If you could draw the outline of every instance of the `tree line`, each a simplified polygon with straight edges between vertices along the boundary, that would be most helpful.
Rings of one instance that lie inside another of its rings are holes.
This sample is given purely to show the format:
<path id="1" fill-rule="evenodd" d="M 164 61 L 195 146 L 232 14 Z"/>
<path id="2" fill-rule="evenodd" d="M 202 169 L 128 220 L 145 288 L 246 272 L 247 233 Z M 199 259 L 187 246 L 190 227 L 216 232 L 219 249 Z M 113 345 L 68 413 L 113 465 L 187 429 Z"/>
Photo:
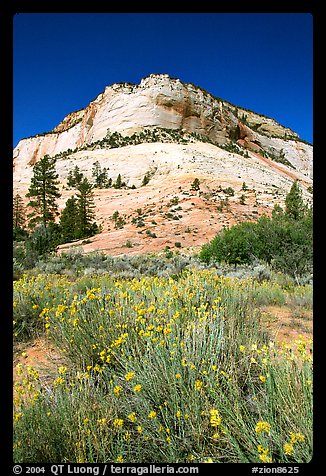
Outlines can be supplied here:
<path id="1" fill-rule="evenodd" d="M 17 192 L 13 199 L 13 242 L 24 242 L 26 250 L 41 255 L 54 250 L 60 244 L 89 237 L 101 231 L 95 220 L 94 206 L 94 197 L 93 192 L 94 188 L 114 188 L 119 189 L 127 187 L 119 172 L 115 181 L 108 177 L 108 167 L 101 168 L 99 161 L 93 162 L 92 173 L 92 184 L 77 165 L 67 174 L 67 186 L 76 190 L 74 195 L 66 201 L 64 209 L 59 214 L 57 201 L 61 196 L 59 186 L 58 175 L 55 168 L 56 158 L 46 155 L 33 166 L 33 176 L 26 196 L 29 200 L 26 208 L 23 199 Z M 148 172 L 143 179 L 142 186 L 147 185 L 153 173 Z M 27 209 L 31 211 L 27 215 Z M 136 188 L 133 184 L 132 189 Z"/>
<path id="2" fill-rule="evenodd" d="M 122 179 L 121 174 L 118 174 L 115 182 L 113 182 L 112 178 L 108 177 L 108 170 L 105 166 L 102 170 L 99 160 L 93 163 L 92 172 L 92 176 L 94 180 L 93 187 L 98 188 L 108 188 L 112 187 L 118 189 L 125 187 L 126 183 Z M 68 187 L 77 188 L 80 184 L 84 178 L 83 172 L 79 168 L 76 164 L 73 170 L 70 170 L 67 177 L 67 183 Z"/>
<path id="3" fill-rule="evenodd" d="M 60 244 L 75 240 L 89 237 L 99 232 L 99 227 L 95 221 L 93 189 L 94 187 L 82 173 L 75 174 L 75 181 L 73 185 L 76 189 L 76 194 L 67 200 L 64 209 L 59 214 L 57 201 L 61 196 L 58 178 L 55 168 L 55 159 L 46 155 L 33 166 L 33 176 L 26 196 L 29 200 L 27 206 L 31 211 L 27 214 L 21 195 L 16 194 L 13 199 L 13 241 L 25 240 L 26 248 L 36 252 L 40 255 L 53 250 Z"/>

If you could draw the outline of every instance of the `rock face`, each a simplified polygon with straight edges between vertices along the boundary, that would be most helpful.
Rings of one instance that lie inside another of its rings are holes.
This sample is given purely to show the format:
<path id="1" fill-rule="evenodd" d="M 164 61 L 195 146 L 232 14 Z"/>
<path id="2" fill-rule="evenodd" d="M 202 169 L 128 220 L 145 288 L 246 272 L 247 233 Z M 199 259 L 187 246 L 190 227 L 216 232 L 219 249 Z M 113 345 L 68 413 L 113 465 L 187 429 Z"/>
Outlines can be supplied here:
<path id="1" fill-rule="evenodd" d="M 277 157 L 281 154 L 299 171 L 309 177 L 312 173 L 312 146 L 299 141 L 296 133 L 280 125 L 274 120 L 240 108 L 213 96 L 200 88 L 190 84 L 185 84 L 178 79 L 172 79 L 166 74 L 145 77 L 138 86 L 125 83 L 115 84 L 108 87 L 84 109 L 71 113 L 56 127 L 51 132 L 21 140 L 14 150 L 14 166 L 16 171 L 22 166 L 32 165 L 46 154 L 53 156 L 68 150 L 73 150 L 86 144 L 90 144 L 105 138 L 108 132 L 118 132 L 126 136 L 146 128 L 156 127 L 186 131 L 199 134 L 217 144 L 226 144 L 231 140 L 246 148 L 257 152 L 264 151 Z"/>
<path id="2" fill-rule="evenodd" d="M 102 226 L 102 232 L 86 242 L 62 245 L 62 249 L 79 246 L 85 251 L 100 250 L 112 254 L 139 253 L 150 252 L 174 246 L 175 242 L 181 243 L 183 248 L 196 248 L 211 239 L 224 227 L 246 220 L 254 220 L 263 213 L 270 214 L 275 204 L 284 205 L 284 200 L 294 180 L 299 180 L 305 199 L 311 201 L 313 147 L 299 140 L 298 135 L 271 119 L 240 108 L 213 96 L 194 85 L 183 83 L 166 75 L 151 75 L 141 81 L 140 85 L 116 84 L 108 87 L 84 109 L 71 113 L 50 132 L 21 140 L 14 150 L 14 191 L 25 197 L 33 174 L 33 165 L 45 155 L 56 156 L 56 170 L 59 176 L 61 197 L 58 201 L 59 210 L 63 209 L 67 199 L 76 194 L 76 190 L 67 186 L 68 173 L 77 165 L 82 173 L 93 182 L 92 169 L 95 162 L 106 168 L 109 177 L 114 182 L 120 174 L 127 186 L 121 189 L 109 188 L 104 189 L 94 188 L 97 223 Z M 125 223 L 122 229 L 114 227 L 112 216 L 118 210 Z M 200 182 L 200 191 L 193 190 L 192 183 L 196 177 Z M 144 187 L 144 176 L 151 178 Z M 142 227 L 138 226 L 141 215 Z"/>

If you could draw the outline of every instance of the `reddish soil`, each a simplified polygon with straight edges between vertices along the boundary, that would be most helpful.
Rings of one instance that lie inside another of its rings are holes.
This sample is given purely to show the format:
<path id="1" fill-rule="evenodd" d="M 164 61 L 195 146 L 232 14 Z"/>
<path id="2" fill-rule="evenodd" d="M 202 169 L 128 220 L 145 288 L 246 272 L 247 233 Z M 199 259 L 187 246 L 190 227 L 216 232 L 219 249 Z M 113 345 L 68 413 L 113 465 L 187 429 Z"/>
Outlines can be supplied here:
<path id="1" fill-rule="evenodd" d="M 287 342 L 292 342 L 301 335 L 307 338 L 312 338 L 313 334 L 313 319 L 312 310 L 303 309 L 298 307 L 292 308 L 289 306 L 265 306 L 261 309 L 262 313 L 262 320 L 263 324 L 269 332 L 274 340 L 278 342 L 286 341 Z"/>
<path id="2" fill-rule="evenodd" d="M 29 365 L 38 370 L 41 378 L 45 378 L 50 374 L 55 374 L 59 366 L 63 364 L 63 358 L 59 351 L 44 337 L 42 337 L 25 344 L 20 344 L 15 350 L 13 362 L 13 378 L 14 382 L 24 377 L 24 373 L 20 378 L 17 374 L 17 364 L 22 364 L 25 368 Z"/>
<path id="3" fill-rule="evenodd" d="M 183 249 L 195 250 L 213 238 L 223 227 L 227 227 L 245 220 L 255 220 L 264 213 L 270 214 L 273 202 L 270 196 L 271 204 L 259 203 L 256 192 L 252 190 L 242 191 L 238 184 L 228 184 L 235 190 L 235 196 L 228 196 L 216 188 L 216 182 L 209 183 L 198 192 L 191 191 L 191 179 L 183 180 L 170 178 L 169 182 L 165 181 L 158 189 L 153 185 L 133 190 L 96 190 L 95 202 L 96 206 L 96 222 L 104 227 L 102 233 L 87 239 L 61 245 L 58 251 L 65 251 L 80 246 L 85 253 L 99 250 L 111 255 L 148 253 L 160 251 L 168 246 L 173 249 L 176 242 L 180 242 Z M 115 211 L 119 211 L 119 215 L 124 219 L 125 223 L 122 228 L 116 228 L 114 222 L 111 218 Z M 61 199 L 64 204 L 69 192 L 64 191 Z M 229 204 L 221 209 L 221 201 L 227 199 Z M 173 205 L 170 200 L 178 196 L 178 203 Z M 240 204 L 241 194 L 245 199 L 245 204 Z M 139 220 L 143 222 L 144 226 L 137 226 Z"/>

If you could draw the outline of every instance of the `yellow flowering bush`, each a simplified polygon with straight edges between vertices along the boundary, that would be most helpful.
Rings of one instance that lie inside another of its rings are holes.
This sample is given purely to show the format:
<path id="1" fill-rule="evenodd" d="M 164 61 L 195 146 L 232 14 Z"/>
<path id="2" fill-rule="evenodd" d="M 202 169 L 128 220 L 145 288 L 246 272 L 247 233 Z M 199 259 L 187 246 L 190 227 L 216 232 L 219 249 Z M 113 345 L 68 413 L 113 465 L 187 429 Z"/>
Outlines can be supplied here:
<path id="1" fill-rule="evenodd" d="M 241 280 L 220 276 L 213 270 L 195 270 L 172 277 L 146 277 L 130 279 L 114 279 L 108 274 L 90 278 L 84 277 L 70 283 L 66 278 L 52 276 L 23 279 L 15 284 L 15 322 L 22 323 L 19 313 L 28 308 L 49 341 L 61 351 L 63 359 L 56 372 L 46 379 L 35 369 L 20 365 L 16 370 L 20 380 L 15 387 L 14 416 L 14 455 L 18 463 L 29 458 L 35 462 L 62 461 L 89 462 L 109 461 L 170 463 L 214 461 L 225 462 L 307 462 L 312 455 L 312 375 L 311 342 L 302 337 L 283 345 L 267 339 L 261 330 L 254 299 L 259 284 L 250 279 Z"/>

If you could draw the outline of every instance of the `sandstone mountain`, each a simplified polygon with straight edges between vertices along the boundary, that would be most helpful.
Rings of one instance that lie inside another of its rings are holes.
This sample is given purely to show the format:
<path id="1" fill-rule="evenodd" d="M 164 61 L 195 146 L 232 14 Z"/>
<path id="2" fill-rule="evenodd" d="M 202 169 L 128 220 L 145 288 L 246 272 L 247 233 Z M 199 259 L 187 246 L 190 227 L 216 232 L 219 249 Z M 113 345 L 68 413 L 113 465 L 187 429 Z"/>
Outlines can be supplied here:
<path id="1" fill-rule="evenodd" d="M 96 216 L 104 231 L 81 246 L 85 251 L 100 249 L 113 254 L 142 252 L 161 249 L 170 246 L 195 247 L 212 238 L 221 228 L 243 220 L 255 219 L 263 213 L 270 213 L 275 203 L 282 205 L 294 179 L 299 180 L 305 197 L 311 201 L 313 147 L 301 140 L 295 132 L 279 124 L 275 120 L 245 109 L 213 96 L 199 87 L 160 74 L 147 77 L 137 85 L 122 83 L 109 86 L 84 109 L 71 113 L 51 131 L 21 140 L 14 150 L 14 190 L 23 195 L 27 192 L 33 172 L 33 165 L 46 154 L 57 158 L 56 165 L 61 184 L 60 208 L 75 191 L 67 186 L 67 174 L 76 164 L 88 179 L 92 179 L 92 165 L 98 161 L 101 167 L 106 167 L 113 182 L 120 174 L 127 187 L 120 189 L 95 189 Z M 125 223 L 122 228 L 116 228 L 110 218 L 117 210 Z M 196 177 L 200 182 L 200 191 L 192 190 L 191 184 Z M 145 174 L 150 181 L 142 186 Z M 63 246 L 63 248 L 81 244 L 75 243 Z"/>

